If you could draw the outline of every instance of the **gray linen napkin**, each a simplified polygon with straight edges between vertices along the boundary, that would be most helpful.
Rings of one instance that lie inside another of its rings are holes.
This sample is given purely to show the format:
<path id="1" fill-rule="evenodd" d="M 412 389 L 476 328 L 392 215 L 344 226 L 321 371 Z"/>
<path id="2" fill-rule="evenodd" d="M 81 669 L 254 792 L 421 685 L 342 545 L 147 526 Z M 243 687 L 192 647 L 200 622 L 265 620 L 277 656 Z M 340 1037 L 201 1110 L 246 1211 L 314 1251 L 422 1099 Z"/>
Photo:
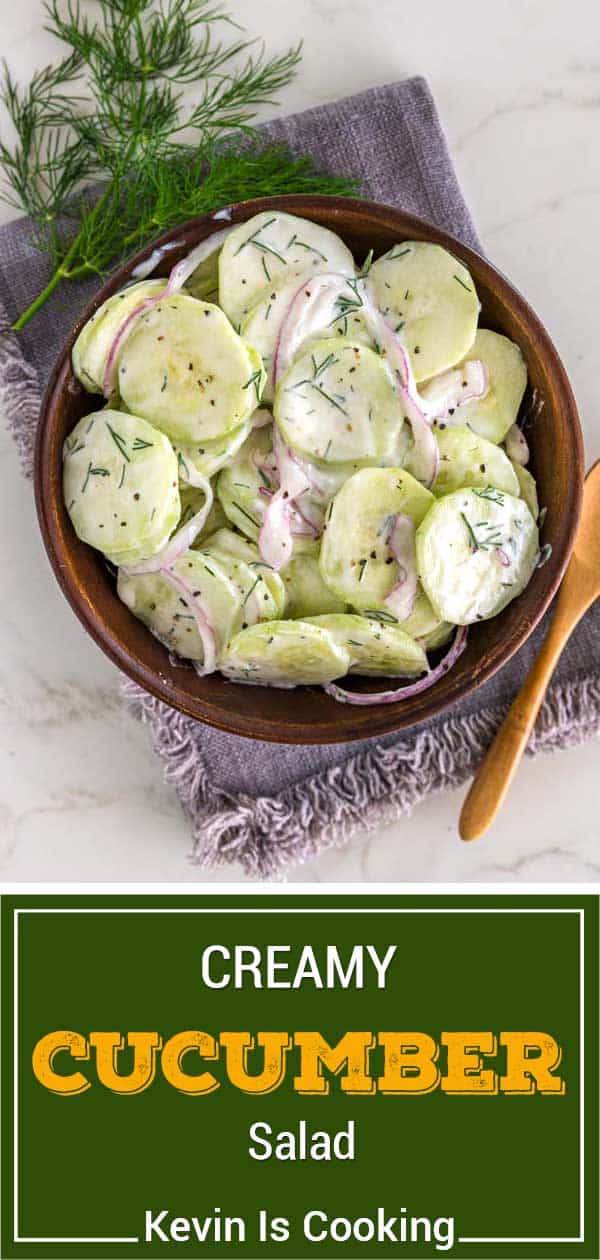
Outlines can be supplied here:
<path id="1" fill-rule="evenodd" d="M 266 877 L 280 874 L 289 863 L 309 860 L 318 852 L 349 837 L 353 831 L 396 818 L 433 791 L 460 784 L 472 773 L 532 660 L 544 631 L 540 629 L 499 675 L 449 713 L 408 733 L 350 745 L 310 746 L 276 746 L 223 734 L 177 713 L 127 681 L 123 687 L 129 703 L 149 727 L 154 747 L 190 818 L 194 837 L 193 860 L 201 866 L 240 861 L 249 874 Z M 479 249 L 476 233 L 459 189 L 431 94 L 423 78 L 413 78 L 266 124 L 264 131 L 270 138 L 285 141 L 295 153 L 311 153 L 324 169 L 359 177 L 363 194 L 419 214 Z M 0 397 L 28 473 L 41 393 L 53 362 L 78 312 L 98 285 L 94 279 L 59 292 L 17 339 L 5 329 L 48 280 L 46 261 L 30 245 L 30 224 L 23 218 L 0 231 L 0 347 Z M 595 607 L 579 628 L 563 658 L 530 745 L 531 753 L 575 744 L 600 729 L 600 607 Z"/>

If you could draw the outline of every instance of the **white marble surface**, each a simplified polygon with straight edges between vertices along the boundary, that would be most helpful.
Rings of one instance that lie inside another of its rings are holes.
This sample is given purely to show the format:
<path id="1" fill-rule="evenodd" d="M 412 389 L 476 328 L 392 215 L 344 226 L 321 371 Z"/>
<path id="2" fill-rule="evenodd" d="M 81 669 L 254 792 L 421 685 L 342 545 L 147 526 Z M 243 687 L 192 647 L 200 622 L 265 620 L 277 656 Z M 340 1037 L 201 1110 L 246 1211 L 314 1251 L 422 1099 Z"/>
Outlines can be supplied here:
<path id="1" fill-rule="evenodd" d="M 586 430 L 589 462 L 600 455 L 600 401 L 598 335 L 600 295 L 600 6 L 593 0 L 507 0 L 495 6 L 475 0 L 428 0 L 414 9 L 393 0 L 303 0 L 288 5 L 275 0 L 232 0 L 233 11 L 256 32 L 268 32 L 272 49 L 304 37 L 304 62 L 296 84 L 286 92 L 282 106 L 288 112 L 415 72 L 428 76 L 446 125 L 458 173 L 490 256 L 532 301 L 558 343 L 576 390 Z M 173 792 L 162 783 L 144 731 L 120 710 L 115 670 L 84 634 L 54 584 L 38 536 L 29 486 L 18 477 L 15 453 L 4 431 L 0 447 L 0 545 L 4 567 L 0 659 L 1 784 L 0 799 L 0 878 L 5 881 L 209 881 L 241 878 L 238 870 L 208 876 L 188 865 L 189 832 Z M 291 881 L 381 881 L 592 880 L 600 876 L 600 822 L 598 812 L 598 742 L 523 766 L 500 822 L 479 845 L 462 847 L 455 834 L 460 795 L 452 792 L 429 801 L 410 818 L 356 839 L 346 848 L 289 875 Z M 20 0 L 19 5 L 2 4 L 3 52 L 23 78 L 52 53 L 52 39 L 42 31 L 42 0 Z"/>

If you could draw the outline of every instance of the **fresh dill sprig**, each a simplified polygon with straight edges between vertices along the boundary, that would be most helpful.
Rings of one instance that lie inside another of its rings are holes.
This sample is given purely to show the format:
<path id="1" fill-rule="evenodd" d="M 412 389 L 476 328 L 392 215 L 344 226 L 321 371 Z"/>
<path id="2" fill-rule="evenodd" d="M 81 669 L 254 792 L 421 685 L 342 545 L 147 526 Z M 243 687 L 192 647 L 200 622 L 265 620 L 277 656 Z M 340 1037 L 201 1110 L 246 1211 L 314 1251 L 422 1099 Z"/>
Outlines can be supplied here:
<path id="1" fill-rule="evenodd" d="M 83 0 L 46 0 L 47 30 L 66 46 L 66 56 L 36 73 L 25 88 L 18 85 L 5 65 L 0 94 L 13 129 L 13 140 L 0 140 L 0 163 L 4 176 L 0 197 L 27 213 L 34 223 L 35 245 L 49 255 L 53 270 L 48 285 L 13 325 L 22 329 L 62 281 L 98 274 L 159 233 L 197 215 L 242 198 L 313 190 L 341 194 L 355 192 L 354 182 L 318 174 L 309 158 L 293 159 L 284 146 L 261 143 L 252 129 L 258 107 L 275 103 L 275 95 L 293 79 L 300 59 L 300 46 L 269 58 L 262 46 L 237 35 L 238 29 L 228 14 L 208 0 L 99 0 L 91 13 Z M 235 32 L 230 40 L 222 36 L 223 29 Z"/>

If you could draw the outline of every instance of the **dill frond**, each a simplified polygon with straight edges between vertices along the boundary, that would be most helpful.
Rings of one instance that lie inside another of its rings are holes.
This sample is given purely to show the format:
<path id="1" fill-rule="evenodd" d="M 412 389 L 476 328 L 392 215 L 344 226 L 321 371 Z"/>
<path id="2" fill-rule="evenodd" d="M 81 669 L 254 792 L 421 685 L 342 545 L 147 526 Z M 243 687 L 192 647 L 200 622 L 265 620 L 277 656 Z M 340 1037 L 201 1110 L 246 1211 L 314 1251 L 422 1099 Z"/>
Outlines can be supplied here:
<path id="1" fill-rule="evenodd" d="M 13 143 L 0 139 L 1 198 L 26 212 L 34 222 L 36 246 L 49 254 L 54 271 L 47 287 L 15 322 L 15 329 L 24 327 L 61 281 L 105 271 L 113 263 L 156 234 L 215 207 L 238 199 L 296 191 L 353 192 L 353 182 L 319 175 L 309 158 L 294 159 L 282 145 L 264 145 L 253 130 L 258 107 L 275 103 L 276 94 L 292 80 L 301 56 L 299 45 L 275 57 L 243 36 L 228 14 L 208 0 L 98 0 L 93 14 L 78 0 L 46 0 L 47 28 L 68 50 L 56 65 L 39 70 L 24 89 L 17 85 L 5 64 L 0 93 L 14 133 Z M 181 88 L 194 84 L 196 98 L 187 105 Z M 89 188 L 92 180 L 102 184 L 100 195 Z"/>

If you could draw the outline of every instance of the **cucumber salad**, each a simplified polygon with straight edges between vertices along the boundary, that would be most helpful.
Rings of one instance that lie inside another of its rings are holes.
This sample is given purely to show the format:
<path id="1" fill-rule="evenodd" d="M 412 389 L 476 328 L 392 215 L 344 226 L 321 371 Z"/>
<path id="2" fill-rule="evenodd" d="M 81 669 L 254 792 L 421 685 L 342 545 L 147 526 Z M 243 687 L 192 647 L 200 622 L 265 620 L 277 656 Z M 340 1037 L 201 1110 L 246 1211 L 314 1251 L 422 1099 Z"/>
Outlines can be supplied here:
<path id="1" fill-rule="evenodd" d="M 528 378 L 520 348 L 500 333 L 478 326 L 480 306 L 472 277 L 463 264 L 437 244 L 407 240 L 359 268 L 342 239 L 320 225 L 274 209 L 217 231 L 175 266 L 167 279 L 150 278 L 164 251 L 156 251 L 131 283 L 102 303 L 80 332 L 72 351 L 73 372 L 86 390 L 105 399 L 78 422 L 64 445 L 64 498 L 74 530 L 115 567 L 118 596 L 165 646 L 205 675 L 217 670 L 234 682 L 284 687 L 319 684 L 336 699 L 359 705 L 401 700 L 434 684 L 463 652 L 468 625 L 498 615 L 527 585 L 540 558 L 538 502 L 524 435 L 516 423 Z M 387 691 L 355 691 L 338 683 L 349 673 L 395 680 Z"/>

